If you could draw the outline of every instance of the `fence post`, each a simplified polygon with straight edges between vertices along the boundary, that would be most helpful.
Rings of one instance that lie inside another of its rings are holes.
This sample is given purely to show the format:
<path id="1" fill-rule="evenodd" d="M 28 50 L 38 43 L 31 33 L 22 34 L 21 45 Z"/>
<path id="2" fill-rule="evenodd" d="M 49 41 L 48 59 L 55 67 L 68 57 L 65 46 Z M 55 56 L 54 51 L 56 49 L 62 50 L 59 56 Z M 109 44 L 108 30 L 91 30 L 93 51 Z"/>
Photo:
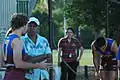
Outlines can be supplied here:
<path id="1" fill-rule="evenodd" d="M 85 65 L 84 68 L 85 74 L 85 76 L 88 80 L 88 66 Z"/>

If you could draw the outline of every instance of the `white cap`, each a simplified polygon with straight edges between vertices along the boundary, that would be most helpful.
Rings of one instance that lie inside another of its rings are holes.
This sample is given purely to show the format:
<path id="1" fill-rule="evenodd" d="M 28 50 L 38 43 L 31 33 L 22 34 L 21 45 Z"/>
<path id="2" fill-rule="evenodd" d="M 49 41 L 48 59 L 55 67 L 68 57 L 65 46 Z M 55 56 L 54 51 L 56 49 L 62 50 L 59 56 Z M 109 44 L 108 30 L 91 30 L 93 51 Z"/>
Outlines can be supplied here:
<path id="1" fill-rule="evenodd" d="M 40 23 L 38 19 L 34 17 L 30 17 L 28 23 L 33 22 L 34 22 L 38 25 L 40 25 Z"/>

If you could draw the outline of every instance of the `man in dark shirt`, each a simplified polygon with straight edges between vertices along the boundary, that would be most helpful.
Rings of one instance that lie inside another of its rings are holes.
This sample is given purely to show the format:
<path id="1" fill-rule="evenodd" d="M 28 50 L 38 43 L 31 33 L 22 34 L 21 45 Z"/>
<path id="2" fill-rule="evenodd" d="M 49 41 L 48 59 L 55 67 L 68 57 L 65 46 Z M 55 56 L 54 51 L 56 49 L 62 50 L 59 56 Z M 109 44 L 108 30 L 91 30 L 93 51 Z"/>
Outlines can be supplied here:
<path id="1" fill-rule="evenodd" d="M 61 80 L 66 80 L 67 75 L 68 73 L 68 80 L 75 80 L 76 76 L 76 74 L 71 70 L 72 69 L 76 72 L 77 70 L 77 65 L 82 56 L 83 52 L 83 48 L 81 44 L 77 39 L 73 37 L 73 29 L 72 28 L 68 28 L 66 33 L 67 35 L 59 40 L 58 45 L 58 51 L 59 49 L 58 53 L 59 51 L 58 56 L 58 65 L 62 66 L 61 67 L 61 74 L 62 72 L 61 76 Z M 80 51 L 79 55 L 77 55 L 77 50 L 81 50 Z M 60 57 L 61 59 L 61 64 L 60 61 Z M 72 68 L 71 69 L 69 67 L 67 66 L 69 66 Z M 67 63 L 68 65 L 64 64 Z"/>

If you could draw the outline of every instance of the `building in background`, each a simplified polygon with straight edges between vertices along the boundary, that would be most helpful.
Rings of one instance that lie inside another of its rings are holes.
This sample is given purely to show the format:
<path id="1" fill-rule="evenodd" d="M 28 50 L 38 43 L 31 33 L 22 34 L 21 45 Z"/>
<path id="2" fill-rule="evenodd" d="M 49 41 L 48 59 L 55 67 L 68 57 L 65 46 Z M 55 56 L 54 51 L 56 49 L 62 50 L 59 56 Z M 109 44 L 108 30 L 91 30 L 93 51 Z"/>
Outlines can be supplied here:
<path id="1" fill-rule="evenodd" d="M 2 41 L 6 32 L 10 26 L 10 22 L 11 16 L 12 14 L 18 12 L 19 13 L 23 13 L 29 16 L 30 16 L 35 5 L 37 1 L 38 0 L 1 0 L 0 5 L 0 43 Z"/>

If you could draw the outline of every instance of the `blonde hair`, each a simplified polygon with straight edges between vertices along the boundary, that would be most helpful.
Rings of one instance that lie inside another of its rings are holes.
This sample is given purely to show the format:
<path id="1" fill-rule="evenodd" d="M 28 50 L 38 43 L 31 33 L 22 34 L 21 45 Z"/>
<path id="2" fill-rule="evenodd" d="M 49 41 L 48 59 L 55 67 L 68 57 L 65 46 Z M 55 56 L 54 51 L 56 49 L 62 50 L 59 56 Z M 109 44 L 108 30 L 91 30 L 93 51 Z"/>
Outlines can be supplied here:
<path id="1" fill-rule="evenodd" d="M 11 32 L 12 34 L 13 30 L 11 26 L 7 31 L 5 35 L 6 38 Z"/>

